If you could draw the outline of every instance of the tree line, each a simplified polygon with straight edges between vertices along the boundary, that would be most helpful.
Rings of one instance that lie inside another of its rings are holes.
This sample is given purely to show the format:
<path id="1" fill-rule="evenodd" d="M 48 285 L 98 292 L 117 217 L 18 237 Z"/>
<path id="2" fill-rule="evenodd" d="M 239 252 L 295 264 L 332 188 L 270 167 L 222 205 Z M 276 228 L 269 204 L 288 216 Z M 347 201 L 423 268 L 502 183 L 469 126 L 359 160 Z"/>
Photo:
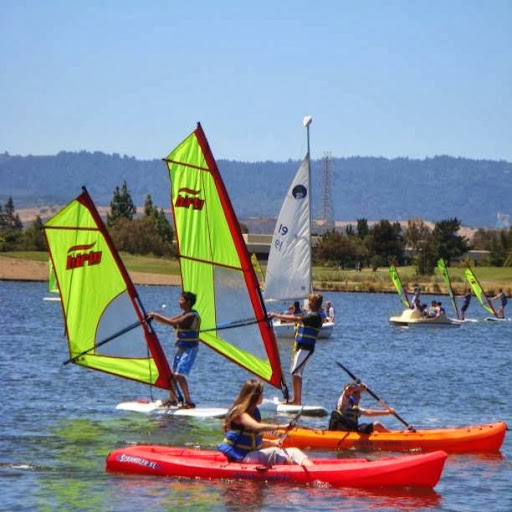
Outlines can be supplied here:
<path id="1" fill-rule="evenodd" d="M 142 255 L 152 255 L 160 257 L 170 257 L 175 256 L 175 248 L 173 242 L 174 232 L 162 208 L 154 206 L 150 193 L 146 196 L 141 216 L 136 217 L 137 209 L 133 201 L 125 180 L 121 187 L 117 186 L 114 191 L 106 221 L 106 227 L 117 249 L 131 254 Z M 25 229 L 16 211 L 11 197 L 4 206 L 0 205 L 0 251 L 42 251 L 47 249 L 42 220 L 39 214 L 31 225 Z"/>
<path id="2" fill-rule="evenodd" d="M 449 218 L 437 222 L 432 229 L 421 219 L 409 219 L 406 230 L 398 223 L 383 219 L 370 227 L 366 218 L 360 218 L 355 226 L 349 225 L 344 232 L 334 230 L 324 233 L 312 251 L 315 264 L 358 269 L 365 267 L 375 268 L 392 264 L 414 264 L 419 275 L 433 274 L 438 258 L 444 258 L 449 265 L 454 260 L 460 260 L 469 249 L 487 250 L 490 254 L 481 263 L 493 266 L 512 266 L 512 229 L 498 230 L 478 229 L 471 241 L 458 234 L 462 222 L 456 218 Z M 145 198 L 142 215 L 136 216 L 137 211 L 125 179 L 121 187 L 115 187 L 106 220 L 106 225 L 117 249 L 131 254 L 164 257 L 175 257 L 174 232 L 163 210 L 154 205 L 150 193 Z M 24 229 L 11 196 L 0 209 L 0 251 L 47 250 L 42 219 L 38 215 L 31 225 Z M 247 226 L 241 225 L 242 231 L 247 233 Z"/>
<path id="3" fill-rule="evenodd" d="M 366 218 L 357 219 L 357 226 L 348 225 L 344 232 L 332 230 L 324 234 L 313 249 L 313 260 L 317 264 L 359 269 L 365 266 L 373 268 L 395 264 L 401 265 L 413 263 L 419 275 L 432 275 L 438 259 L 443 258 L 449 266 L 453 260 L 461 260 L 469 249 L 489 251 L 489 255 L 481 260 L 481 264 L 496 266 L 512 266 L 512 228 L 508 230 L 494 230 L 478 229 L 471 241 L 458 234 L 462 222 L 456 218 L 449 218 L 436 222 L 432 230 L 422 219 L 412 219 L 407 222 L 407 227 L 404 231 L 400 223 L 382 220 L 370 227 Z"/>

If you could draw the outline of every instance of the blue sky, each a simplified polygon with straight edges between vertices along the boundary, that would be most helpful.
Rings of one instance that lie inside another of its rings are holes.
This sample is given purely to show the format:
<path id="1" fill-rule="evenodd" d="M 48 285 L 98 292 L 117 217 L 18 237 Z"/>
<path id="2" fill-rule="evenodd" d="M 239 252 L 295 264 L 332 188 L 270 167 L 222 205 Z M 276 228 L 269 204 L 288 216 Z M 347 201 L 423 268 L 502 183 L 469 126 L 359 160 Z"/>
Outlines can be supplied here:
<path id="1" fill-rule="evenodd" d="M 227 1 L 37 0 L 0 0 L 0 153 L 50 155 L 62 151 L 100 151 L 149 159 L 163 157 L 201 122 L 217 159 L 252 161 L 300 159 L 305 149 L 305 132 L 301 122 L 305 114 L 312 114 L 311 141 L 312 158 L 320 158 L 328 151 L 335 157 L 359 155 L 420 158 L 444 155 L 512 161 L 512 0 L 427 0 Z"/>

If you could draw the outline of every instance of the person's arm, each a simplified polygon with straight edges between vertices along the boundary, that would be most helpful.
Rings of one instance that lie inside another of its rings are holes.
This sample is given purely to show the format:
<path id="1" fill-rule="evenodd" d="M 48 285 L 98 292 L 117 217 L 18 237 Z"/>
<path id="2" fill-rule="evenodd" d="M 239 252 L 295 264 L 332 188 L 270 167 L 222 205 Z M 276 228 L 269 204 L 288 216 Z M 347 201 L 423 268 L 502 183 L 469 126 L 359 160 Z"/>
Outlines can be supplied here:
<path id="1" fill-rule="evenodd" d="M 374 409 L 365 409 L 359 408 L 359 412 L 364 416 L 385 416 L 389 415 L 394 414 L 395 410 L 392 408 L 388 408 L 384 410 Z"/>
<path id="2" fill-rule="evenodd" d="M 271 318 L 276 318 L 283 321 L 295 322 L 299 320 L 301 318 L 300 317 L 290 314 L 284 314 L 273 312 L 271 312 L 270 315 Z"/>
<path id="3" fill-rule="evenodd" d="M 151 312 L 149 316 L 157 321 L 157 322 L 175 327 L 186 321 L 188 317 L 192 317 L 193 315 L 191 312 L 178 314 L 171 317 L 167 317 L 155 312 Z"/>

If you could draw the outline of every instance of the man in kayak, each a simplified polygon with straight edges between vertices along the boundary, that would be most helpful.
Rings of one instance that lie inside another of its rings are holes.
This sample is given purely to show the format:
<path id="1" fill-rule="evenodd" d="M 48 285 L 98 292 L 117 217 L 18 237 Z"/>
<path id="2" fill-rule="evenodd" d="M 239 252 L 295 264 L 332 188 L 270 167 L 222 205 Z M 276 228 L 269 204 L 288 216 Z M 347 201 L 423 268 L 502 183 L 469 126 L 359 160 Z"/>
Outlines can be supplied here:
<path id="1" fill-rule="evenodd" d="M 490 300 L 500 300 L 501 304 L 497 312 L 497 317 L 500 318 L 505 318 L 505 306 L 507 305 L 508 301 L 506 296 L 502 289 L 500 287 L 498 294 Z"/>
<path id="2" fill-rule="evenodd" d="M 459 297 L 463 299 L 463 301 L 461 309 L 461 320 L 465 320 L 465 315 L 470 303 L 472 296 L 470 289 L 466 289 L 464 295 L 463 295 Z"/>
<path id="3" fill-rule="evenodd" d="M 316 342 L 321 330 L 323 319 L 320 313 L 323 297 L 319 294 L 311 293 L 308 298 L 308 312 L 298 319 L 290 315 L 274 313 L 270 314 L 271 318 L 275 318 L 286 321 L 298 321 L 295 333 L 295 342 L 290 373 L 292 377 L 293 398 L 286 403 L 294 405 L 302 405 L 302 380 L 303 372 L 308 362 L 314 351 Z"/>
<path id="4" fill-rule="evenodd" d="M 175 345 L 178 349 L 173 360 L 172 369 L 175 374 L 179 385 L 183 393 L 185 402 L 182 405 L 183 408 L 196 408 L 191 399 L 186 378 L 189 375 L 197 355 L 199 343 L 199 332 L 201 320 L 199 313 L 192 308 L 196 301 L 196 294 L 189 292 L 183 292 L 180 297 L 179 301 L 179 305 L 183 312 L 171 317 L 166 317 L 155 312 L 150 312 L 150 317 L 161 323 L 175 327 L 175 336 L 176 340 Z M 178 405 L 174 391 L 171 386 L 170 399 L 163 405 L 170 406 Z"/>
<path id="5" fill-rule="evenodd" d="M 218 449 L 225 454 L 230 462 L 239 462 L 269 466 L 280 464 L 295 464 L 303 466 L 313 465 L 312 461 L 298 448 L 281 449 L 281 439 L 264 441 L 269 447 L 263 449 L 263 432 L 290 428 L 288 424 L 284 425 L 265 423 L 261 421 L 261 416 L 258 406 L 263 402 L 263 384 L 255 379 L 250 379 L 244 383 L 237 398 L 228 410 L 224 422 L 225 436 L 223 442 L 218 445 Z"/>
<path id="6" fill-rule="evenodd" d="M 377 421 L 370 423 L 359 423 L 359 418 L 361 415 L 366 416 L 382 416 L 394 414 L 394 409 L 388 407 L 384 410 L 372 409 L 364 409 L 359 407 L 362 392 L 366 390 L 366 384 L 359 382 L 354 382 L 346 385 L 337 402 L 337 409 L 331 413 L 328 430 L 353 431 L 368 434 L 375 432 L 388 432 L 389 430 L 381 423 Z"/>

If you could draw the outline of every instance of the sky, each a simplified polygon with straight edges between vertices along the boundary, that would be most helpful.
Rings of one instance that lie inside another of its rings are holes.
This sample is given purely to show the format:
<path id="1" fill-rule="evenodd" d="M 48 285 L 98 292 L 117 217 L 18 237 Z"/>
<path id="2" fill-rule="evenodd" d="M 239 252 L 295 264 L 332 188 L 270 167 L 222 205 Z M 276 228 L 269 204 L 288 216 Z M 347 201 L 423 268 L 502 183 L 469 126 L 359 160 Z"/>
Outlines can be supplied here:
<path id="1" fill-rule="evenodd" d="M 255 2 L 232 1 L 114 0 L 0 0 L 0 151 L 15 155 L 53 155 L 61 151 L 99 151 L 144 159 L 163 158 L 201 122 L 216 158 L 251 162 L 299 160 L 306 150 L 306 133 L 301 121 L 306 114 L 314 117 L 310 130 L 312 158 L 361 156 L 426 158 L 438 155 L 512 161 L 512 0 L 259 0 Z"/>

